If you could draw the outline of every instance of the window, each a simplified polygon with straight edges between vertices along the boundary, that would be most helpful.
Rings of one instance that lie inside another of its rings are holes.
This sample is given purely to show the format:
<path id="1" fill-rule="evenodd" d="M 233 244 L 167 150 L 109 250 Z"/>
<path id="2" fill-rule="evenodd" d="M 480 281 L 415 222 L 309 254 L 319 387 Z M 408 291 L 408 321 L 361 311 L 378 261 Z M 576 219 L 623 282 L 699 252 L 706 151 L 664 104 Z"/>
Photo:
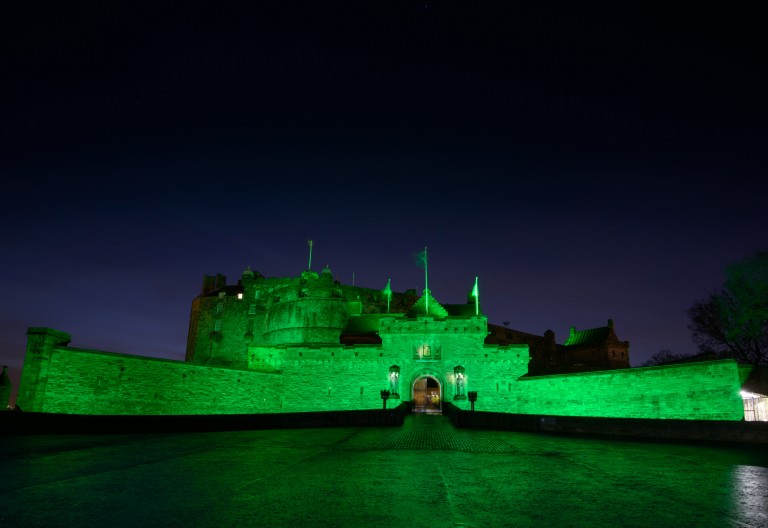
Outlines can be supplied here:
<path id="1" fill-rule="evenodd" d="M 214 332 L 220 332 L 221 330 L 221 320 L 215 320 L 214 323 Z"/>
<path id="2" fill-rule="evenodd" d="M 768 421 L 768 397 L 762 394 L 752 393 L 743 390 L 741 393 L 744 405 L 744 417 L 745 421 Z"/>

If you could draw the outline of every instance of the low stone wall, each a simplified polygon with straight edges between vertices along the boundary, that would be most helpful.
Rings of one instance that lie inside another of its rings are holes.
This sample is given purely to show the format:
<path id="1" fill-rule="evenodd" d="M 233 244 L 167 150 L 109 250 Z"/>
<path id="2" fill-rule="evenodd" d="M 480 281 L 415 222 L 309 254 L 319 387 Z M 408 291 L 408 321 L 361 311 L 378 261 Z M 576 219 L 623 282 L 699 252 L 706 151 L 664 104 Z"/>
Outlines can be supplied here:
<path id="1" fill-rule="evenodd" d="M 251 414 L 381 409 L 380 389 L 386 388 L 390 359 L 382 357 L 378 348 L 360 356 L 352 349 L 341 346 L 312 348 L 298 347 L 280 351 L 281 363 L 274 368 L 270 365 L 256 363 L 249 370 L 67 347 L 69 334 L 46 328 L 30 328 L 28 345 L 18 402 L 22 411 L 48 413 L 114 415 L 188 415 Z M 396 407 L 401 401 L 393 398 L 388 407 Z"/>
<path id="2" fill-rule="evenodd" d="M 697 442 L 725 444 L 748 444 L 761 445 L 768 444 L 768 422 L 656 419 L 576 417 L 570 416 L 547 416 L 527 414 L 515 414 L 474 411 L 464 411 L 449 404 L 443 407 L 455 427 L 590 436 L 631 439 Z"/>
<path id="3" fill-rule="evenodd" d="M 400 426 L 409 410 L 405 403 L 394 409 L 382 410 L 257 414 L 143 416 L 139 415 L 95 415 L 12 412 L 0 412 L 0 435 L 41 434 L 122 434 L 145 433 L 171 433 L 298 428 L 388 426 Z"/>
<path id="4" fill-rule="evenodd" d="M 109 415 L 116 414 L 154 415 L 193 414 L 234 414 L 280 412 L 282 377 L 278 374 L 199 365 L 177 361 L 71 348 L 65 346 L 69 338 L 68 334 L 45 328 L 29 330 L 29 342 L 17 404 L 24 411 L 52 413 Z"/>
<path id="5" fill-rule="evenodd" d="M 572 374 L 526 377 L 520 378 L 516 386 L 516 400 L 501 408 L 494 405 L 494 394 L 479 393 L 476 409 L 526 414 L 572 416 L 617 417 L 707 420 L 743 420 L 743 404 L 740 394 L 741 385 L 738 364 L 732 360 L 706 362 Z M 483 402 L 490 399 L 488 406 Z"/>

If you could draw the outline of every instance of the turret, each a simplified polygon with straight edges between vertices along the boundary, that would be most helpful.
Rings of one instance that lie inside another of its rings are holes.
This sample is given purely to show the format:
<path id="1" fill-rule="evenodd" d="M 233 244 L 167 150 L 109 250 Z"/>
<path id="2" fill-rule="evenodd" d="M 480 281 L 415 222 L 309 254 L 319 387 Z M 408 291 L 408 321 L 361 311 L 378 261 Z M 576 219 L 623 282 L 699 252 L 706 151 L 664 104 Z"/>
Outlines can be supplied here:
<path id="1" fill-rule="evenodd" d="M 205 295 L 226 286 L 226 277 L 220 273 L 215 276 L 205 275 L 203 277 L 203 283 L 202 294 Z"/>
<path id="2" fill-rule="evenodd" d="M 320 275 L 311 271 L 305 271 L 297 283 L 273 291 L 269 297 L 267 312 L 264 322 L 264 340 L 271 345 L 297 344 L 336 344 L 340 342 L 341 331 L 346 327 L 349 317 L 348 304 L 340 289 L 333 280 L 332 272 L 327 267 Z"/>

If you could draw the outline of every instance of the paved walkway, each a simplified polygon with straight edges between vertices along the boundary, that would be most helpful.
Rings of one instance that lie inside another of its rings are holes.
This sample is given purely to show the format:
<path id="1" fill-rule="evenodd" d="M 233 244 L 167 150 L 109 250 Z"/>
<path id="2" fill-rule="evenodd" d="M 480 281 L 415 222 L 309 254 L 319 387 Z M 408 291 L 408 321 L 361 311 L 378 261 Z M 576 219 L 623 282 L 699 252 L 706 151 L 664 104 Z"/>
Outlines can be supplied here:
<path id="1" fill-rule="evenodd" d="M 594 440 L 494 431 L 456 430 L 440 415 L 411 415 L 402 428 L 349 428 L 148 435 L 0 437 L 0 527 L 59 526 L 156 526 L 363 527 L 627 526 L 768 527 L 768 458 L 753 450 Z"/>
<path id="2" fill-rule="evenodd" d="M 402 428 L 374 428 L 363 430 L 346 441 L 337 446 L 338 449 L 353 450 L 421 450 L 460 451 L 480 453 L 515 453 L 514 436 L 488 431 L 478 431 L 454 428 L 446 417 L 438 414 L 415 414 L 407 416 Z"/>

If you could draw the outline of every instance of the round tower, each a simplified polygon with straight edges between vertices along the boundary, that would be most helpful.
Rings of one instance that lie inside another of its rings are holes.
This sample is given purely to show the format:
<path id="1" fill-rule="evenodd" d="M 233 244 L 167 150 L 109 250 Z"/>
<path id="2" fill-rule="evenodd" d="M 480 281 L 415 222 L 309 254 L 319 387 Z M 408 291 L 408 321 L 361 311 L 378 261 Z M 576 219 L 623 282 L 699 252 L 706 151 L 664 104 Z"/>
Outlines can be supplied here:
<path id="1" fill-rule="evenodd" d="M 310 271 L 303 272 L 301 277 L 287 286 L 273 291 L 269 296 L 263 336 L 266 343 L 273 345 L 312 344 L 339 344 L 341 332 L 347 325 L 349 317 L 348 304 L 339 287 L 334 283 L 332 272 L 326 267 L 321 274 Z"/>

